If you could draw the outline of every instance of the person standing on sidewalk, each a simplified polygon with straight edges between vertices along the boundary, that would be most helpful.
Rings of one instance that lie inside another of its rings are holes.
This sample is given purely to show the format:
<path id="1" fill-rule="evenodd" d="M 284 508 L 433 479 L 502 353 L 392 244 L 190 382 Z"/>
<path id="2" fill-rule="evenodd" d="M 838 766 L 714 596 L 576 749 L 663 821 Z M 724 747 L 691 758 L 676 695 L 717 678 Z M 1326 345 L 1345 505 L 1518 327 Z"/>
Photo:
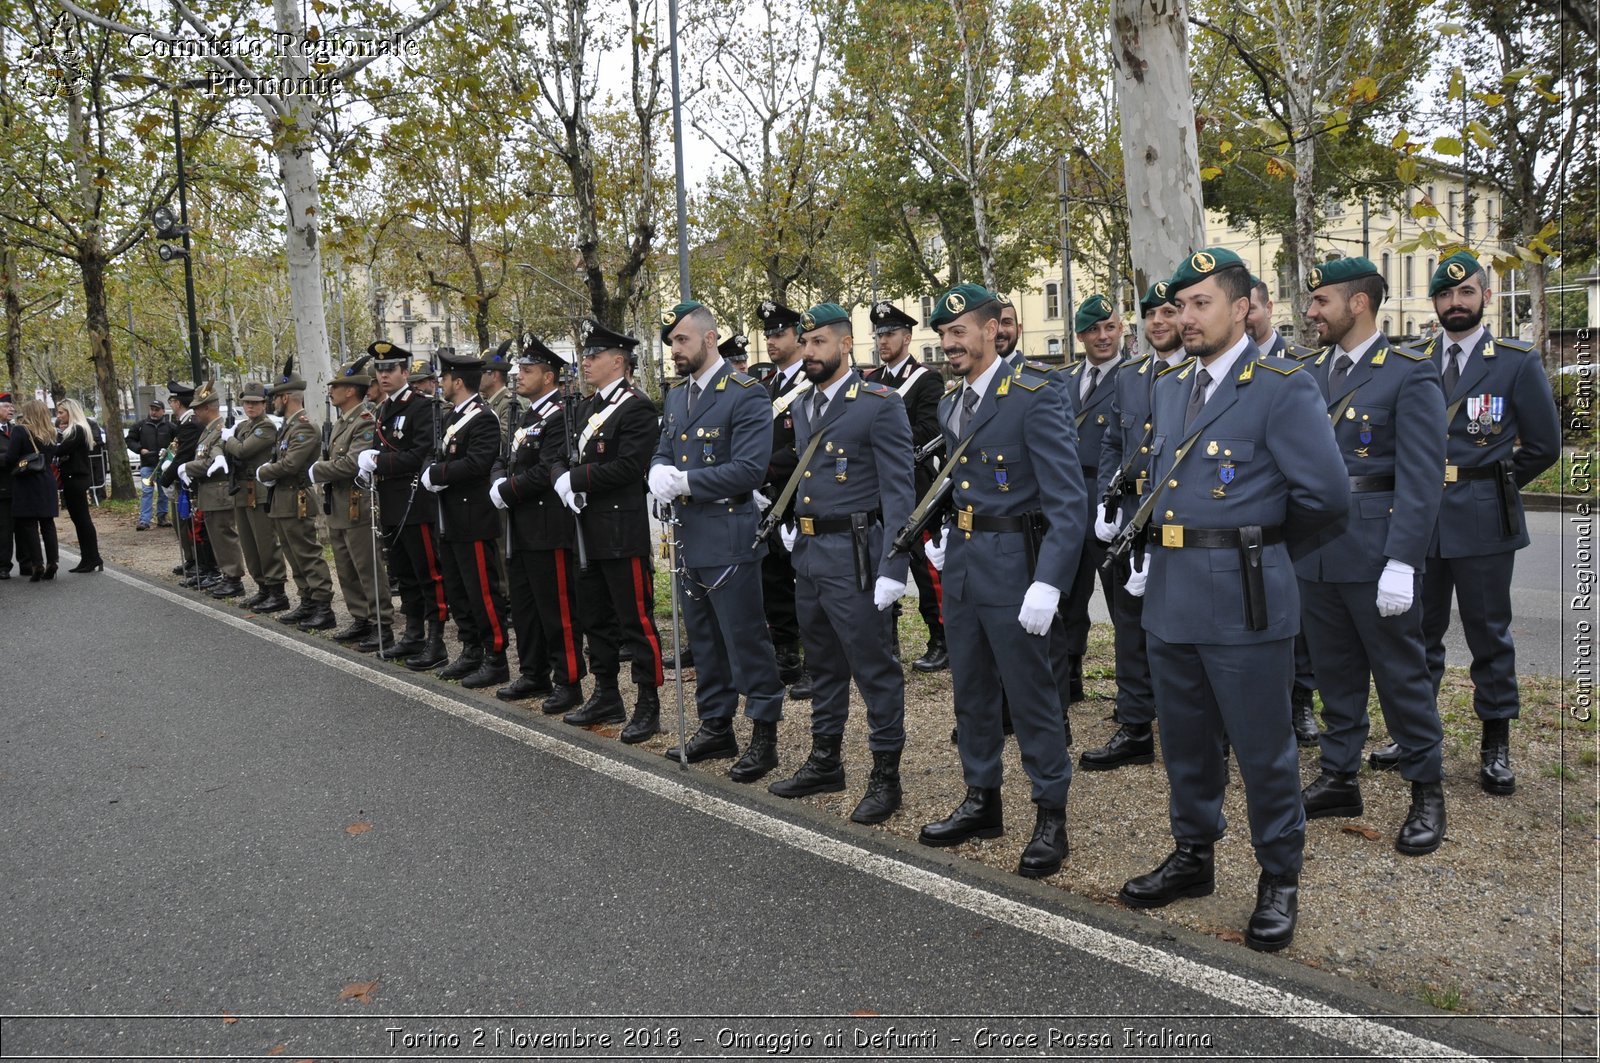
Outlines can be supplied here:
<path id="1" fill-rule="evenodd" d="M 273 457 L 254 472 L 257 481 L 270 489 L 270 512 L 279 542 L 291 568 L 300 598 L 299 606 L 277 618 L 280 623 L 291 624 L 306 632 L 333 628 L 337 622 L 332 610 L 333 582 L 316 533 L 316 501 L 306 473 L 320 452 L 320 433 L 304 411 L 305 383 L 295 372 L 291 355 L 278 381 L 268 390 L 277 414 L 283 418 Z"/>
<path id="2" fill-rule="evenodd" d="M 140 509 L 135 531 L 149 530 L 154 516 L 158 527 L 169 527 L 167 496 L 155 482 L 154 474 L 162 451 L 173 438 L 173 427 L 166 415 L 165 406 L 158 400 L 152 399 L 149 405 L 149 416 L 129 430 L 127 438 L 129 450 L 137 454 L 139 460 L 138 477 L 140 488 Z"/>

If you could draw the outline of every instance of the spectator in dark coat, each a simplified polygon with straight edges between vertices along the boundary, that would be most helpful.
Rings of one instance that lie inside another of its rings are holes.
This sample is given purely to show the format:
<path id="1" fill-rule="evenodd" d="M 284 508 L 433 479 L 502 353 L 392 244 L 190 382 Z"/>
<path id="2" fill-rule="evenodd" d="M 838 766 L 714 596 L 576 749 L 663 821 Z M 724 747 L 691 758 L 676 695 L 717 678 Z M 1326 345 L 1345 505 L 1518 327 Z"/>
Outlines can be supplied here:
<path id="1" fill-rule="evenodd" d="M 20 569 L 34 581 L 53 579 L 58 568 L 58 547 L 54 521 L 59 512 L 56 479 L 52 469 L 56 453 L 55 431 L 48 408 L 41 401 L 29 400 L 18 409 L 12 427 L 5 462 L 12 471 L 12 515 L 16 534 Z M 21 472 L 19 465 L 37 451 L 45 456 L 42 472 Z"/>

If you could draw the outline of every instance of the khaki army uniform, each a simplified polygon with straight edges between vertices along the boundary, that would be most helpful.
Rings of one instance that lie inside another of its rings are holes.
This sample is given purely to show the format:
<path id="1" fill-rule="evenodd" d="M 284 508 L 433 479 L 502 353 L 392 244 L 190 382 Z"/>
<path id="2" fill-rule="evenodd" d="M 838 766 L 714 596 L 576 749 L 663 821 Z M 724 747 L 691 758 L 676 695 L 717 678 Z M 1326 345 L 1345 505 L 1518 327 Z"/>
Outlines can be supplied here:
<path id="1" fill-rule="evenodd" d="M 273 482 L 269 490 L 270 514 L 278 542 L 287 560 L 303 602 L 330 603 L 333 595 L 331 576 L 317 539 L 315 518 L 318 502 L 305 472 L 318 457 L 321 443 L 318 430 L 302 408 L 286 418 L 278 433 L 271 460 L 258 469 L 258 479 Z"/>
<path id="2" fill-rule="evenodd" d="M 229 473 L 219 468 L 214 474 L 207 471 L 220 451 L 224 421 L 220 415 L 202 428 L 193 460 L 185 464 L 184 468 L 193 492 L 196 506 L 204 515 L 204 527 L 221 573 L 229 580 L 240 581 L 244 574 L 243 558 L 233 502 L 229 495 L 231 480 Z"/>
<path id="3" fill-rule="evenodd" d="M 280 587 L 286 580 L 285 564 L 268 511 L 267 489 L 254 479 L 255 469 L 272 458 L 278 431 L 269 417 L 264 413 L 258 417 L 238 422 L 231 438 L 220 443 L 220 449 L 238 474 L 239 490 L 232 497 L 236 529 L 245 567 L 260 587 Z"/>
<path id="4" fill-rule="evenodd" d="M 357 481 L 357 455 L 374 447 L 376 423 L 373 406 L 364 400 L 338 417 L 332 432 L 328 456 L 312 465 L 311 472 L 316 491 L 322 496 L 340 589 L 352 619 L 374 623 L 390 617 L 388 579 L 381 551 L 375 556 L 371 492 Z"/>

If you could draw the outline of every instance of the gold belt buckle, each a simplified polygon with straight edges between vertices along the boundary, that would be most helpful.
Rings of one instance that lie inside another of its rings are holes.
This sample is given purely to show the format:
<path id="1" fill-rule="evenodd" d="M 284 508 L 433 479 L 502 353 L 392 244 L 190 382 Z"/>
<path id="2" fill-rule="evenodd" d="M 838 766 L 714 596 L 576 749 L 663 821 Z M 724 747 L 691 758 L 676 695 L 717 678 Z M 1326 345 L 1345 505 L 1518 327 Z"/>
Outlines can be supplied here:
<path id="1" fill-rule="evenodd" d="M 1162 546 L 1170 548 L 1182 548 L 1184 544 L 1184 529 L 1182 525 L 1166 524 L 1162 526 Z"/>
<path id="2" fill-rule="evenodd" d="M 1445 467 L 1445 483 L 1448 484 L 1458 482 L 1459 476 L 1459 467 L 1454 465 L 1447 464 Z"/>
<path id="3" fill-rule="evenodd" d="M 957 523 L 958 529 L 968 533 L 973 530 L 973 513 L 969 510 L 958 511 L 957 518 Z"/>
<path id="4" fill-rule="evenodd" d="M 1147 481 L 1147 474 L 1142 472 L 1136 480 L 1134 488 L 1134 492 L 1136 496 L 1142 496 L 1145 492 Z"/>
<path id="5" fill-rule="evenodd" d="M 798 518 L 799 529 L 801 533 L 807 536 L 815 536 L 816 534 L 814 518 L 810 516 L 802 516 Z"/>

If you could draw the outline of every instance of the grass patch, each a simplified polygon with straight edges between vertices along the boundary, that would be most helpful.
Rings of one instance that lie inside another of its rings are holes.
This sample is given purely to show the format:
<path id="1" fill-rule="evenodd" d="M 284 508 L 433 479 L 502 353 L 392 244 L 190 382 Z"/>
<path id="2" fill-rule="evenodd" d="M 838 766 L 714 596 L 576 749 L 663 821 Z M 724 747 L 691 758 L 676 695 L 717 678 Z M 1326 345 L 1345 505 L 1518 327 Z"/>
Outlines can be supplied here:
<path id="1" fill-rule="evenodd" d="M 1585 474 L 1575 486 L 1573 476 L 1575 454 L 1564 450 L 1559 460 L 1543 472 L 1523 489 L 1528 492 L 1551 494 L 1580 495 L 1594 492 L 1593 466 L 1586 458 L 1584 468 Z"/>
<path id="2" fill-rule="evenodd" d="M 1417 996 L 1426 1004 L 1437 1009 L 1455 1012 L 1462 1010 L 1462 993 L 1459 986 L 1451 986 L 1442 988 L 1431 985 L 1424 985 Z"/>
<path id="3" fill-rule="evenodd" d="M 1543 773 L 1549 778 L 1567 781 L 1575 780 L 1577 776 L 1575 772 L 1564 764 L 1559 762 L 1555 762 L 1546 766 Z"/>

